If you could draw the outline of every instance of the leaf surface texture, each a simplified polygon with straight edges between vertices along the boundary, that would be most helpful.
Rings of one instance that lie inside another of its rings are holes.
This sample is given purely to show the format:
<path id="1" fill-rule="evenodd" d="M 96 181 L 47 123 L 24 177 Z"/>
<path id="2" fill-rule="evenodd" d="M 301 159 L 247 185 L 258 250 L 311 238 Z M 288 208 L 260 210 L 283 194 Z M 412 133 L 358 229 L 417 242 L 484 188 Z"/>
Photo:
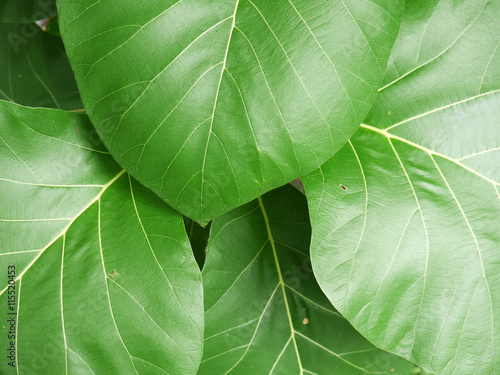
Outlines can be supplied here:
<path id="1" fill-rule="evenodd" d="M 500 3 L 496 1 L 461 2 L 439 1 L 430 8 L 428 2 L 410 1 L 390 61 L 385 84 L 365 122 L 346 146 L 322 167 L 303 179 L 309 199 L 313 229 L 312 262 L 320 285 L 334 305 L 357 329 L 377 346 L 404 356 L 436 374 L 496 374 L 500 366 L 500 232 L 500 132 L 499 127 L 500 107 L 500 27 L 495 17 L 500 13 Z M 437 33 L 442 34 L 442 38 L 431 37 Z"/>
<path id="2" fill-rule="evenodd" d="M 312 272 L 309 256 L 310 227 L 305 196 L 294 187 L 287 185 L 237 209 L 231 211 L 213 222 L 206 263 L 203 272 L 205 297 L 206 323 L 204 354 L 199 375 L 246 374 L 347 374 L 410 374 L 414 364 L 376 348 L 365 339 L 332 307 L 319 287 Z"/>
<path id="3" fill-rule="evenodd" d="M 0 363 L 1 374 L 102 374 L 115 373 L 138 374 L 195 374 L 199 365 L 203 332 L 203 319 L 201 275 L 190 248 L 182 217 L 122 170 L 102 147 L 93 143 L 86 132 L 92 127 L 86 116 L 48 109 L 32 109 L 0 101 L 0 141 L 2 198 L 0 217 L 2 252 L 0 256 L 1 268 L 7 270 L 10 264 L 16 268 L 14 289 L 7 287 L 7 278 L 2 279 L 0 302 L 4 316 L 15 317 L 17 368 L 9 367 L 6 359 Z M 10 345 L 6 333 L 0 343 L 6 349 Z"/>
<path id="4" fill-rule="evenodd" d="M 121 1 L 119 9 L 114 3 L 90 0 L 59 0 L 61 31 L 82 95 L 85 107 L 107 147 L 124 168 L 182 213 L 203 225 L 213 218 L 295 178 L 316 168 L 338 151 L 361 123 L 373 102 L 384 72 L 388 56 L 398 30 L 403 8 L 402 2 L 378 0 L 371 1 L 237 0 L 218 2 L 191 0 L 148 2 L 137 8 L 137 1 Z"/>

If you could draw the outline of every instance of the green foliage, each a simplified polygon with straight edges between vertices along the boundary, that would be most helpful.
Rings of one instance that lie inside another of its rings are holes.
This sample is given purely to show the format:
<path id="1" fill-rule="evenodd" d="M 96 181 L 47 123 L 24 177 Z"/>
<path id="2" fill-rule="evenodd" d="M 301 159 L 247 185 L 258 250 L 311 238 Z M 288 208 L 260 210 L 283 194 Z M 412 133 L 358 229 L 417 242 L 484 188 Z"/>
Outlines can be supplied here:
<path id="1" fill-rule="evenodd" d="M 496 291 L 500 283 L 499 269 L 500 181 L 500 133 L 498 123 L 500 116 L 500 60 L 496 55 L 500 38 L 500 26 L 485 35 L 484 31 L 491 23 L 491 17 L 500 12 L 500 2 L 477 2 L 464 9 L 467 23 L 450 31 L 453 36 L 437 45 L 426 37 L 436 25 L 410 6 L 400 29 L 404 43 L 397 40 L 386 81 L 365 122 L 344 148 L 319 169 L 303 179 L 310 205 L 313 230 L 312 260 L 319 283 L 335 306 L 364 335 L 379 347 L 395 352 L 440 374 L 490 373 L 499 359 L 500 333 L 500 294 Z M 442 12 L 450 17 L 452 9 L 436 9 L 435 18 Z M 408 59 L 421 55 L 410 64 Z M 477 53 L 471 54 L 472 43 Z"/>
<path id="2" fill-rule="evenodd" d="M 500 28 L 498 0 L 336 0 L 233 0 L 224 2 L 195 0 L 134 1 L 58 0 L 58 13 L 52 0 L 0 0 L 0 273 L 0 350 L 0 374 L 34 374 L 315 375 L 395 374 L 400 375 L 497 375 L 500 367 Z"/>
<path id="3" fill-rule="evenodd" d="M 403 8 L 400 3 L 377 0 L 360 6 L 354 2 L 322 1 L 293 2 L 245 1 L 218 2 L 182 1 L 151 2 L 137 9 L 137 1 L 120 1 L 120 12 L 115 12 L 116 4 L 111 2 L 59 0 L 61 30 L 87 111 L 103 141 L 120 164 L 177 210 L 204 225 L 217 216 L 318 167 L 342 147 L 368 112 L 383 76 L 390 49 L 396 36 Z M 115 13 L 114 18 L 101 16 Z"/>
<path id="4" fill-rule="evenodd" d="M 354 330 L 347 320 L 336 311 L 321 291 L 313 275 L 309 257 L 310 229 L 306 197 L 292 186 L 288 185 L 268 193 L 257 199 L 214 220 L 211 234 L 206 263 L 203 270 L 205 314 L 205 333 L 204 356 L 198 374 L 203 375 L 232 373 L 239 374 L 295 374 L 299 373 L 353 375 L 373 372 L 380 374 L 410 374 L 413 364 L 376 348 Z"/>
<path id="5" fill-rule="evenodd" d="M 2 153 L 0 182 L 2 186 L 2 248 L 9 249 L 0 257 L 1 269 L 7 270 L 9 265 L 14 265 L 17 279 L 13 309 L 8 309 L 7 279 L 3 281 L 0 303 L 2 314 L 14 311 L 17 318 L 17 366 L 20 373 L 30 374 L 79 373 L 133 373 L 137 370 L 147 374 L 166 373 L 182 375 L 195 372 L 201 357 L 203 330 L 203 312 L 201 275 L 191 252 L 181 215 L 162 203 L 160 199 L 133 179 L 113 161 L 109 154 L 95 146 L 85 135 L 92 128 L 86 116 L 48 109 L 32 109 L 0 101 L 0 117 L 2 125 Z M 0 365 L 3 374 L 17 374 L 4 360 Z M 0 337 L 1 346 L 8 349 L 9 341 L 6 333 Z"/>

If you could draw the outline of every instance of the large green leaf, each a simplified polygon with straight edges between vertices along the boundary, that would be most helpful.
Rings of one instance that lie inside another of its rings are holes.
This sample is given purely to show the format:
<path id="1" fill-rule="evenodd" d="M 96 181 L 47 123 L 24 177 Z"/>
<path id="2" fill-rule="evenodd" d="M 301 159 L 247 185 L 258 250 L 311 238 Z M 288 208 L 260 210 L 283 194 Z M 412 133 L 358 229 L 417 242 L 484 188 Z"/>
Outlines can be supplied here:
<path id="1" fill-rule="evenodd" d="M 56 15 L 57 11 L 55 0 L 0 0 L 0 22 L 26 23 L 39 20 L 50 18 Z"/>
<path id="2" fill-rule="evenodd" d="M 338 151 L 356 129 L 370 108 L 382 78 L 388 56 L 398 30 L 403 7 L 400 1 L 314 0 L 236 0 L 228 1 L 174 0 L 139 3 L 132 1 L 58 0 L 61 31 L 82 95 L 85 107 L 104 142 L 121 165 L 182 213 L 204 225 L 212 218 L 316 168 Z"/>
<path id="3" fill-rule="evenodd" d="M 315 281 L 308 255 L 310 233 L 306 197 L 296 189 L 288 185 L 214 220 L 209 245 L 206 264 L 203 271 L 205 296 L 206 322 L 204 355 L 199 375 L 246 374 L 284 374 L 351 375 L 368 373 L 410 375 L 414 364 L 376 348 L 360 335 L 330 304 Z"/>
<path id="4" fill-rule="evenodd" d="M 26 108 L 0 101 L 0 178 L 1 192 L 0 228 L 2 281 L 0 296 L 1 311 L 5 319 L 0 344 L 4 351 L 13 346 L 14 358 L 4 358 L 0 363 L 0 373 L 5 374 L 175 374 L 195 374 L 201 358 L 203 321 L 201 274 L 192 254 L 181 216 L 119 168 L 108 153 L 96 147 L 87 136 L 91 126 L 86 116 L 54 110 Z M 8 272 L 13 267 L 15 284 L 8 288 Z M 16 331 L 13 338 L 6 334 L 12 330 Z"/>
<path id="5" fill-rule="evenodd" d="M 463 2 L 459 7 L 456 1 L 437 1 L 433 14 L 423 1 L 410 1 L 393 54 L 386 83 L 366 121 L 345 148 L 319 169 L 303 179 L 309 199 L 313 229 L 312 258 L 315 273 L 321 286 L 335 306 L 364 335 L 378 346 L 401 355 L 438 374 L 497 374 L 500 366 L 500 97 L 500 27 L 497 20 L 500 9 L 500 1 Z"/>
<path id="6" fill-rule="evenodd" d="M 25 24 L 0 24 L 0 74 L 0 98 L 21 104 L 36 107 L 42 107 L 59 108 L 68 110 L 81 109 L 82 105 L 72 70 L 69 64 L 61 39 L 43 32 L 37 25 L 29 23 Z"/>

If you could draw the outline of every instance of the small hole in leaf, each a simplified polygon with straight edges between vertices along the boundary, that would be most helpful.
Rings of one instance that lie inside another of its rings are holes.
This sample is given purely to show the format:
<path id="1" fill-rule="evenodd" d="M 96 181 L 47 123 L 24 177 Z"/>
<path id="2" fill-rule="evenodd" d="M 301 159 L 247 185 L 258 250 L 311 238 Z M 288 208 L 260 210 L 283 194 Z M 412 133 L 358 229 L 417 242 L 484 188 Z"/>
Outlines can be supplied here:
<path id="1" fill-rule="evenodd" d="M 346 189 L 347 191 L 347 187 L 342 184 L 338 185 L 342 188 L 341 189 L 345 191 Z"/>

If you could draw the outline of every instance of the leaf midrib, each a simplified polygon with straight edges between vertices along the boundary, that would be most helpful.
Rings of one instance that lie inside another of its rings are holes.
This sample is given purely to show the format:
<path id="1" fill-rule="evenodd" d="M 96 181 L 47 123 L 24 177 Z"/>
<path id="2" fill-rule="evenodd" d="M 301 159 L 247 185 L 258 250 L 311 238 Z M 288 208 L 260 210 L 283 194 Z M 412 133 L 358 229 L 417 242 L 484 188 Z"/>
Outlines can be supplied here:
<path id="1" fill-rule="evenodd" d="M 399 155 L 392 142 L 392 138 L 405 143 L 428 154 L 444 182 L 458 208 L 460 211 L 473 238 L 477 251 L 482 271 L 482 279 L 484 280 L 489 296 L 491 312 L 492 336 L 491 343 L 494 347 L 494 338 L 493 334 L 495 326 L 492 295 L 485 269 L 484 262 L 476 235 L 461 205 L 443 173 L 433 157 L 439 156 L 459 166 L 485 180 L 493 185 L 500 200 L 500 193 L 498 189 L 499 183 L 494 181 L 464 165 L 459 161 L 448 156 L 432 150 L 401 137 L 388 132 L 387 129 L 380 129 L 362 123 L 361 127 L 378 133 L 386 137 L 390 144 L 403 170 L 415 197 L 418 209 L 420 211 L 424 228 L 426 227 L 424 218 L 419 201 L 408 174 L 401 160 Z M 420 309 L 422 306 L 422 301 L 425 294 L 425 279 L 427 271 L 427 266 L 429 250 L 428 236 L 426 231 L 427 250 L 426 269 L 423 276 L 424 280 L 424 288 L 415 326 L 418 324 L 418 320 L 420 316 Z M 417 281 L 421 279 L 420 277 Z"/>
<path id="2" fill-rule="evenodd" d="M 213 126 L 220 90 L 222 83 L 223 78 L 226 68 L 227 60 L 234 30 L 236 25 L 236 16 L 240 0 L 236 0 L 234 11 L 232 17 L 232 23 L 228 38 L 228 41 L 225 53 L 222 67 L 218 85 L 214 101 L 213 110 L 211 118 L 210 126 L 206 144 L 201 174 L 201 185 L 200 208 L 200 213 L 202 223 L 204 223 L 204 216 L 203 203 L 205 180 L 204 174 L 209 145 L 212 133 L 213 133 Z M 238 184 L 236 180 L 235 177 L 236 184 Z"/>
<path id="3" fill-rule="evenodd" d="M 263 215 L 267 233 L 272 249 L 276 267 L 279 279 L 279 283 L 281 287 L 285 304 L 288 319 L 291 332 L 291 338 L 293 342 L 301 375 L 303 374 L 303 369 L 297 344 L 295 336 L 295 331 L 288 302 L 285 286 L 277 254 L 275 243 L 270 226 L 269 220 L 262 198 L 258 196 L 258 201 Z"/>
<path id="4" fill-rule="evenodd" d="M 496 186 L 496 185 L 500 185 L 500 183 L 493 180 L 483 175 L 471 168 L 463 164 L 458 160 L 446 155 L 441 153 L 425 147 L 407 139 L 390 133 L 385 129 L 381 129 L 362 123 L 360 127 L 380 134 L 384 136 L 390 140 L 393 139 L 398 140 L 407 144 L 415 148 L 423 151 L 432 156 L 433 155 L 438 156 L 447 160 L 472 173 Z"/>
<path id="5" fill-rule="evenodd" d="M 33 266 L 46 250 L 60 238 L 64 236 L 74 222 L 91 206 L 100 199 L 104 192 L 126 172 L 125 170 L 121 170 L 118 174 L 111 179 L 106 185 L 104 185 L 97 195 L 81 210 L 73 217 L 60 233 L 55 236 L 39 253 L 25 269 L 16 277 L 15 282 L 21 279 L 28 270 Z M 7 290 L 8 286 L 7 286 L 2 290 L 0 292 L 0 296 Z"/>

